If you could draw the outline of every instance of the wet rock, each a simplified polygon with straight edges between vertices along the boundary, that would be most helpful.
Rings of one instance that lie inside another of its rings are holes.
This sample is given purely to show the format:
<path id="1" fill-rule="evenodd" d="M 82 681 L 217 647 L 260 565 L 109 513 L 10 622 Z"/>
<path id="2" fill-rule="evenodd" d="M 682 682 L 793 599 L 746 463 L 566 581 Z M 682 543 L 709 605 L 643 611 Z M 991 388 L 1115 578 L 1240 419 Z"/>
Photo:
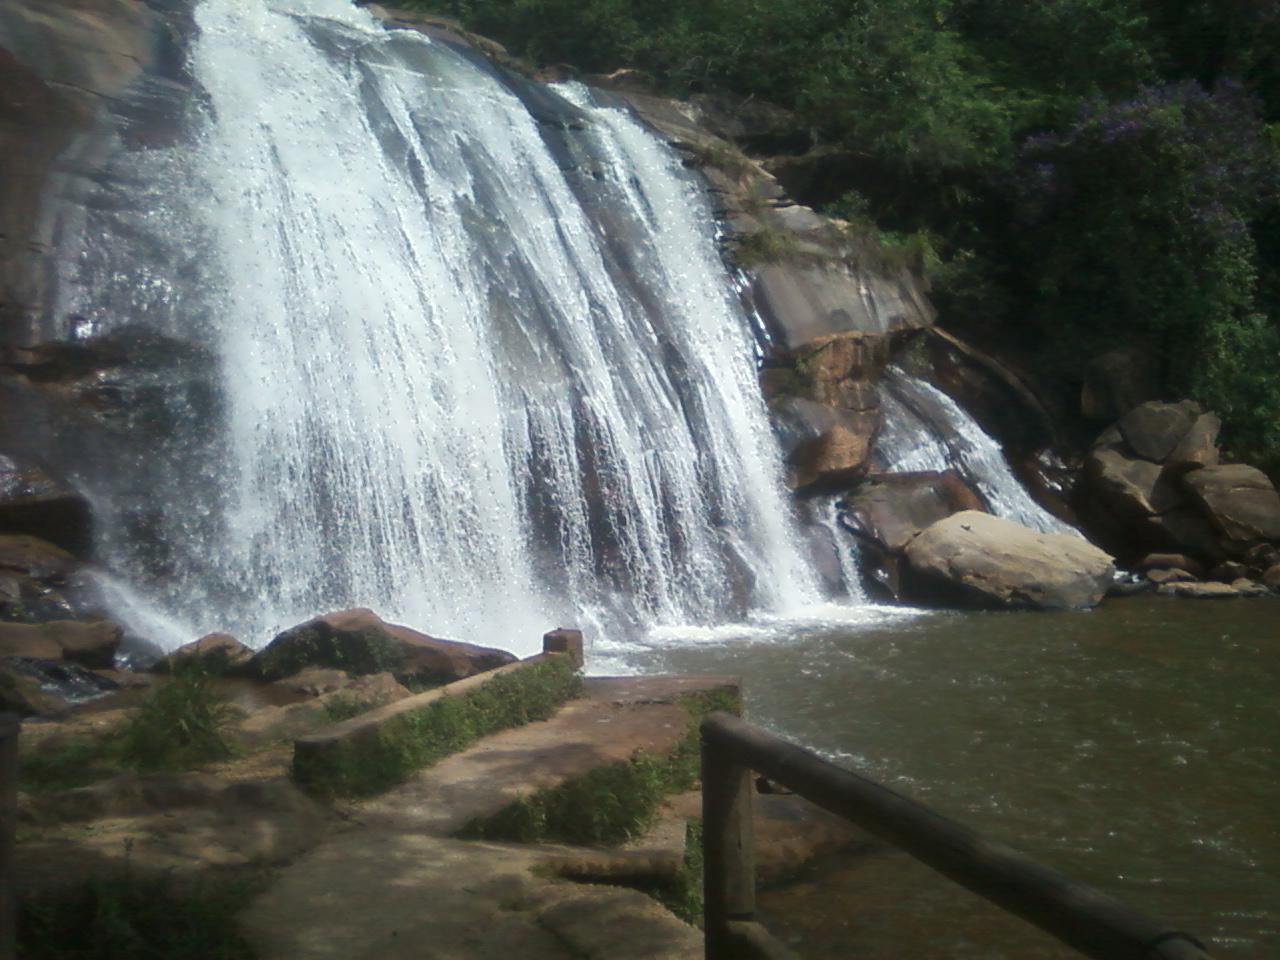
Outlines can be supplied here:
<path id="1" fill-rule="evenodd" d="M 228 633 L 212 633 L 178 648 L 159 660 L 150 668 L 152 673 L 169 673 L 184 663 L 198 658 L 209 672 L 217 674 L 225 673 L 245 664 L 252 658 L 254 651 Z"/>
<path id="2" fill-rule="evenodd" d="M 1188 472 L 1183 479 L 1185 486 L 1202 507 L 1215 528 L 1227 538 L 1236 541 L 1280 541 L 1280 496 L 1271 482 L 1261 470 L 1242 464 L 1233 464 L 1208 467 Z"/>
<path id="3" fill-rule="evenodd" d="M 32 676 L 17 658 L 0 658 L 0 712 L 11 712 L 23 717 L 55 718 L 65 714 L 71 706 L 67 700 L 46 689 L 37 676 Z"/>
<path id="4" fill-rule="evenodd" d="M 1280 564 L 1276 564 L 1266 570 L 1261 579 L 1262 583 L 1274 591 L 1280 592 Z"/>
<path id="5" fill-rule="evenodd" d="M 1225 599 L 1238 598 L 1241 594 L 1236 588 L 1228 584 L 1211 581 L 1207 582 L 1188 582 L 1168 583 L 1158 587 L 1158 594 L 1193 599 Z"/>
<path id="6" fill-rule="evenodd" d="M 1238 592 L 1241 597 L 1255 597 L 1268 595 L 1270 591 L 1266 586 L 1251 579 L 1243 577 L 1231 582 L 1230 586 Z"/>
<path id="7" fill-rule="evenodd" d="M 390 671 L 399 682 L 409 684 L 443 684 L 514 662 L 516 658 L 505 651 L 454 641 L 437 639 L 402 626 L 386 623 L 369 609 L 358 608 L 326 615 L 282 632 L 244 666 L 248 674 L 266 680 L 278 680 L 298 673 L 306 667 L 326 667 L 347 671 L 355 676 Z"/>
<path id="8" fill-rule="evenodd" d="M 997 608 L 1072 609 L 1096 605 L 1105 594 L 1114 577 L 1115 568 L 1111 556 L 1074 536 L 1038 533 L 1016 523 L 973 511 L 964 511 L 933 524 L 913 540 L 905 550 L 911 574 L 908 590 L 912 597 L 926 601 L 944 600 Z"/>
<path id="9" fill-rule="evenodd" d="M 91 511 L 85 498 L 35 465 L 0 454 L 0 532 L 26 534 L 40 537 L 73 553 L 85 554 L 92 544 Z"/>
<path id="10" fill-rule="evenodd" d="M 1157 585 L 1181 582 L 1195 582 L 1198 578 L 1186 570 L 1174 568 L 1154 569 L 1147 571 L 1146 575 L 1148 580 Z"/>
<path id="11" fill-rule="evenodd" d="M 890 551 L 900 551 L 923 530 L 939 520 L 963 510 L 984 511 L 982 501 L 955 471 L 875 475 L 862 482 L 839 503 L 841 524 L 859 536 L 874 540 Z"/>
<path id="12" fill-rule="evenodd" d="M 1235 561 L 1225 561 L 1215 566 L 1208 575 L 1208 579 L 1226 583 L 1232 583 L 1239 579 L 1247 577 L 1249 570 L 1248 565 Z"/>
<path id="13" fill-rule="evenodd" d="M 110 668 L 124 632 L 118 624 L 104 621 L 52 621 L 36 624 L 0 623 L 0 656 L 17 656 L 41 659 L 67 659 L 92 667 Z"/>
<path id="14" fill-rule="evenodd" d="M 1198 579 L 1203 576 L 1205 572 L 1204 567 L 1194 559 L 1184 554 L 1176 553 L 1152 553 L 1145 556 L 1135 564 L 1135 569 L 1143 572 L 1159 568 L 1169 569 L 1173 568 L 1187 571 Z"/>
<path id="15" fill-rule="evenodd" d="M 798 492 L 816 492 L 847 486 L 864 474 L 867 468 L 874 437 L 865 430 L 853 429 L 841 424 L 833 427 L 814 439 L 800 444 L 789 459 L 791 469 L 788 477 L 790 486 Z"/>
<path id="16" fill-rule="evenodd" d="M 62 581 L 80 566 L 78 560 L 66 550 L 37 537 L 23 534 L 0 534 L 0 571 L 16 572 L 34 580 Z"/>

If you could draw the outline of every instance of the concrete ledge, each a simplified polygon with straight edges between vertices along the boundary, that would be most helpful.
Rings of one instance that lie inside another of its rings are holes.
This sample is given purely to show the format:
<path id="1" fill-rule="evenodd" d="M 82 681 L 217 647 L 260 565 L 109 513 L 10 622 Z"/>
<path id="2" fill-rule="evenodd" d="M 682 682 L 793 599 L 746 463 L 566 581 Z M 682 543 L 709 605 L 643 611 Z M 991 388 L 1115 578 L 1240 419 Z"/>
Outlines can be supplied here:
<path id="1" fill-rule="evenodd" d="M 563 703 L 581 690 L 582 638 L 579 631 L 560 629 L 544 636 L 544 653 L 392 703 L 294 741 L 293 777 L 305 790 L 326 796 L 357 796 L 374 794 L 404 780 L 408 775 L 466 747 L 483 736 L 534 720 L 546 719 Z"/>

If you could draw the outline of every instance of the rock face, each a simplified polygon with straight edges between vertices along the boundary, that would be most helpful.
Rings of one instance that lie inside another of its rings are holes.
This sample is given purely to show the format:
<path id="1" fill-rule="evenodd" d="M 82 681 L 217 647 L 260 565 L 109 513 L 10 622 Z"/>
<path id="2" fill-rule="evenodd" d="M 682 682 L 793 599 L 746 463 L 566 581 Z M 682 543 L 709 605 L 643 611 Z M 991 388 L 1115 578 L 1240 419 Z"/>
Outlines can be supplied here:
<path id="1" fill-rule="evenodd" d="M 391 672 L 399 682 L 407 684 L 444 684 L 513 662 L 517 658 L 501 650 L 434 638 L 405 627 L 386 623 L 370 610 L 359 608 L 326 615 L 285 631 L 251 659 L 244 668 L 248 674 L 269 681 L 279 680 L 297 673 L 307 667 L 326 667 L 345 671 L 356 676 L 385 672 Z"/>
<path id="2" fill-rule="evenodd" d="M 997 608 L 1071 609 L 1095 606 L 1105 594 L 1116 571 L 1111 556 L 1073 536 L 1038 533 L 1018 524 L 974 511 L 963 511 L 932 524 L 905 548 L 910 574 L 905 584 L 913 598 L 924 601 L 941 599 Z"/>
<path id="3" fill-rule="evenodd" d="M 803 493 L 849 485 L 865 472 L 880 422 L 879 398 L 874 385 L 890 358 L 888 337 L 852 332 L 823 336 L 793 351 L 776 350 L 762 374 L 762 388 L 769 403 L 775 427 L 789 468 L 789 484 Z"/>
<path id="4" fill-rule="evenodd" d="M 1216 443 L 1221 421 L 1189 400 L 1175 404 L 1151 402 L 1132 407 L 1118 422 L 1099 436 L 1086 458 L 1076 506 L 1090 533 L 1125 561 L 1154 566 L 1143 559 L 1148 554 L 1178 554 L 1184 562 L 1163 565 L 1199 570 L 1219 567 L 1227 560 L 1239 563 L 1218 579 L 1227 581 L 1243 576 L 1260 577 L 1266 570 L 1274 544 L 1280 541 L 1280 497 L 1264 473 L 1246 465 L 1222 465 Z"/>
<path id="5" fill-rule="evenodd" d="M 860 550 L 862 572 L 868 583 L 880 587 L 896 600 L 901 597 L 901 553 L 922 530 L 959 511 L 985 509 L 981 500 L 955 471 L 874 475 L 868 478 L 837 503 L 839 524 L 856 537 Z"/>
<path id="6" fill-rule="evenodd" d="M 36 535 L 74 553 L 84 554 L 92 543 L 90 510 L 86 499 L 33 464 L 23 463 L 0 454 L 0 532 Z"/>
<path id="7" fill-rule="evenodd" d="M 186 661 L 199 659 L 218 674 L 246 664 L 253 657 L 254 651 L 231 635 L 224 633 L 211 633 L 175 650 L 152 665 L 151 673 L 169 673 Z"/>
<path id="8" fill-rule="evenodd" d="M 106 620 L 94 622 L 70 621 L 54 621 L 36 624 L 0 623 L 0 656 L 57 660 L 65 658 L 90 667 L 110 668 L 123 634 L 122 627 Z"/>

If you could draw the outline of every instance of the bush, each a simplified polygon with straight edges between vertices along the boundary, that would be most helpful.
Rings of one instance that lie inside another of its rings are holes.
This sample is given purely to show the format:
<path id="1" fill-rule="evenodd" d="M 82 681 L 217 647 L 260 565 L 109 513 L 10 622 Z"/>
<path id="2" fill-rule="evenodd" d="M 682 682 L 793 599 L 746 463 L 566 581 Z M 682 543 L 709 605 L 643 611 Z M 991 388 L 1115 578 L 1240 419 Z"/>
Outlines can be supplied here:
<path id="1" fill-rule="evenodd" d="M 180 770 L 206 763 L 230 758 L 234 752 L 226 730 L 235 717 L 235 710 L 218 687 L 216 679 L 197 662 L 176 670 L 171 678 L 156 687 L 143 702 L 136 713 L 123 724 L 115 737 L 114 748 L 122 763 L 139 770 Z"/>

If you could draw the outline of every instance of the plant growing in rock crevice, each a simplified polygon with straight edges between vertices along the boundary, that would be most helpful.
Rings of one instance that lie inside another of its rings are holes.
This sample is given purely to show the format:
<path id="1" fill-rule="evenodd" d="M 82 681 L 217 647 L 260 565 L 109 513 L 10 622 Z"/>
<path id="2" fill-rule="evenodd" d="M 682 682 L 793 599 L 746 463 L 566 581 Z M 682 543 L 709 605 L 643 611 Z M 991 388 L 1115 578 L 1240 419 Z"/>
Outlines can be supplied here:
<path id="1" fill-rule="evenodd" d="M 125 722 L 114 739 L 114 751 L 123 764 L 139 770 L 180 770 L 201 764 L 230 758 L 234 753 L 228 729 L 236 715 L 235 710 L 217 684 L 216 680 L 198 661 L 174 671 L 172 678 L 160 685 L 147 696 L 136 713 Z"/>

